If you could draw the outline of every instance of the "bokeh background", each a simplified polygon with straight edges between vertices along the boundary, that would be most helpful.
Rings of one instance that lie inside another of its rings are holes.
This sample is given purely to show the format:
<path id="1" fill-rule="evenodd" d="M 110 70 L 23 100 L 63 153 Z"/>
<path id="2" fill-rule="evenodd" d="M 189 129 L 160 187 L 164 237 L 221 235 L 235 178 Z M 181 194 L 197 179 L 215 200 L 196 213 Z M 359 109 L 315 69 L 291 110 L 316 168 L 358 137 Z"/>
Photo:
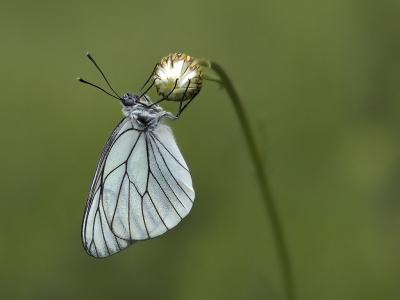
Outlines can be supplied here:
<path id="1" fill-rule="evenodd" d="M 106 88 L 105 82 L 85 54 L 90 51 L 118 93 L 136 92 L 160 59 L 173 51 L 216 60 L 226 68 L 241 95 L 261 152 L 284 229 L 292 263 L 298 299 L 400 299 L 400 87 L 400 2 L 396 0 L 258 1 L 86 1 L 34 1 L 2 0 L 0 12 L 0 134 L 1 139 L 0 172 L 0 299 L 282 299 L 282 282 L 270 225 L 240 127 L 228 97 L 215 83 L 206 82 L 201 93 L 177 121 L 169 123 L 193 175 L 196 198 L 194 210 L 177 228 L 154 240 L 139 243 L 108 259 L 98 260 L 88 256 L 81 245 L 80 228 L 88 190 L 102 149 L 109 135 L 122 117 L 118 101 L 76 80 L 77 75 Z M 165 104 L 165 108 L 175 112 L 178 106 Z"/>

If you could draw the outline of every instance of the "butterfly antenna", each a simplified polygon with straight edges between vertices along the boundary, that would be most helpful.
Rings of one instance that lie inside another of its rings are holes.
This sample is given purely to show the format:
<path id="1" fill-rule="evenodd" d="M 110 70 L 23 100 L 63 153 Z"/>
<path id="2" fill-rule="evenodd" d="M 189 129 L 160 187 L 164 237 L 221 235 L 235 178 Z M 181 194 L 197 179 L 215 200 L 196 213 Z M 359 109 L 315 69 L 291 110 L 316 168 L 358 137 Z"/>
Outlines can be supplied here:
<path id="1" fill-rule="evenodd" d="M 99 67 L 92 57 L 88 51 L 87 56 L 93 63 L 100 72 L 110 88 L 118 98 L 118 99 L 122 99 L 121 98 L 114 90 L 111 86 L 107 79 L 106 78 L 104 74 Z M 92 84 L 90 84 L 96 87 L 98 87 Z M 84 82 L 87 83 L 89 82 Z M 103 88 L 102 90 L 104 91 Z"/>
<path id="2" fill-rule="evenodd" d="M 101 90 L 105 93 L 119 100 L 123 100 L 120 98 L 116 97 L 113 95 L 109 93 L 103 89 L 98 86 L 86 81 L 81 78 L 78 77 L 77 79 L 81 82 L 95 87 Z"/>

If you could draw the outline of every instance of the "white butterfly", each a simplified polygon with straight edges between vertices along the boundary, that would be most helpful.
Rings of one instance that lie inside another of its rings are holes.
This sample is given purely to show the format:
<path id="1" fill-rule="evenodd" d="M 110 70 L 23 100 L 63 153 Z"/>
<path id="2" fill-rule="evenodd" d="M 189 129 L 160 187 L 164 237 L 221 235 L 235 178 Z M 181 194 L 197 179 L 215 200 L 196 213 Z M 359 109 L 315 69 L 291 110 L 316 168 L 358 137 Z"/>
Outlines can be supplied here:
<path id="1" fill-rule="evenodd" d="M 104 258 L 119 252 L 137 241 L 145 240 L 159 236 L 175 226 L 188 214 L 192 207 L 195 195 L 189 170 L 178 148 L 170 128 L 162 124 L 162 118 L 175 118 L 172 114 L 165 111 L 156 104 L 152 103 L 146 95 L 144 101 L 134 94 L 125 94 L 121 101 L 124 106 L 123 111 L 125 117 L 114 130 L 104 148 L 91 186 L 84 214 L 82 226 L 82 237 L 83 245 L 88 254 L 97 258 Z"/>

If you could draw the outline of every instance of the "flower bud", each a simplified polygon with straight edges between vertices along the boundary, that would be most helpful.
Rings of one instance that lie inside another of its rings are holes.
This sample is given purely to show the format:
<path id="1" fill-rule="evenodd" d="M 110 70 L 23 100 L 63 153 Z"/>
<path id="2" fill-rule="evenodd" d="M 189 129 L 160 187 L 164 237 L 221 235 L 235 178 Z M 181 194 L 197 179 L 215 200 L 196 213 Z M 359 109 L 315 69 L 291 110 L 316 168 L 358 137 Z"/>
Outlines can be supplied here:
<path id="1" fill-rule="evenodd" d="M 167 56 L 162 59 L 154 72 L 153 78 L 155 79 L 155 84 L 158 94 L 164 97 L 169 96 L 166 100 L 177 101 L 181 101 L 183 96 L 183 101 L 191 99 L 200 92 L 202 86 L 203 76 L 203 71 L 196 59 L 185 54 L 179 53 L 175 53 Z"/>

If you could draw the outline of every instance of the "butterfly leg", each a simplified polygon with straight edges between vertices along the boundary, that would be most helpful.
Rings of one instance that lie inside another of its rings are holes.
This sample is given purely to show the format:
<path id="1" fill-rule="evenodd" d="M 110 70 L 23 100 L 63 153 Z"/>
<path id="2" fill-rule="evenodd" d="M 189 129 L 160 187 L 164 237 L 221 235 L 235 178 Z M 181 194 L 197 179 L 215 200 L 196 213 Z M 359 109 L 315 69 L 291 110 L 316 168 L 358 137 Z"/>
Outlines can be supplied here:
<path id="1" fill-rule="evenodd" d="M 157 79 L 155 79 L 150 86 L 145 92 L 142 92 L 142 88 L 145 86 L 142 86 L 141 90 L 140 88 L 141 96 L 140 94 L 138 100 L 143 97 L 149 102 L 149 100 L 148 96 L 145 95 L 152 87 L 155 83 L 155 80 Z"/>
<path id="2" fill-rule="evenodd" d="M 181 110 L 181 107 L 176 117 L 180 117 L 179 116 L 183 111 L 194 99 L 198 94 L 195 94 L 185 105 Z M 182 101 L 181 102 L 182 104 Z"/>
<path id="3" fill-rule="evenodd" d="M 182 96 L 182 97 L 180 101 L 179 110 L 177 115 L 176 116 L 177 119 L 183 110 L 187 105 L 188 103 L 184 106 L 184 108 L 182 108 L 182 105 L 186 94 L 190 85 L 191 81 L 191 79 L 188 79 L 188 84 L 184 93 Z M 194 98 L 192 98 L 189 102 L 193 99 Z"/>
<path id="4" fill-rule="evenodd" d="M 147 80 L 142 86 L 140 89 L 140 91 L 142 94 L 146 94 L 144 93 L 143 93 L 142 89 L 146 86 L 154 74 L 154 73 L 156 69 L 159 65 L 159 63 L 157 63 L 154 68 L 153 71 Z M 153 83 L 153 85 L 155 81 L 154 79 Z M 147 92 L 149 89 L 146 91 Z"/>
<path id="5" fill-rule="evenodd" d="M 172 94 L 175 89 L 177 85 L 177 83 L 179 79 L 178 77 L 175 82 L 174 88 L 171 91 L 168 95 L 159 100 L 158 100 L 149 106 L 152 106 L 159 103 L 160 102 L 165 100 Z"/>

